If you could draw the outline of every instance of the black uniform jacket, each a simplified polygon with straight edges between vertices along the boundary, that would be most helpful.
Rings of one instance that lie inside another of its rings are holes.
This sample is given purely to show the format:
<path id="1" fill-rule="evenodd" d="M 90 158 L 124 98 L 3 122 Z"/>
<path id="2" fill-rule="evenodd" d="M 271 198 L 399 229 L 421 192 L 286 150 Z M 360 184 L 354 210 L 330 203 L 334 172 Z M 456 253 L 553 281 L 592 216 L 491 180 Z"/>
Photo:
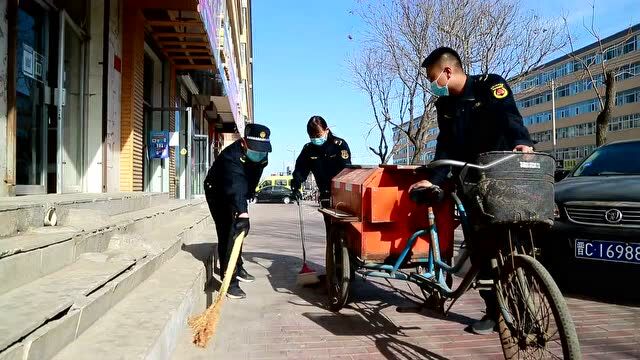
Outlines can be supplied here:
<path id="1" fill-rule="evenodd" d="M 491 151 L 511 151 L 518 145 L 534 146 L 527 128 L 523 124 L 522 118 L 517 108 L 511 89 L 501 76 L 492 74 L 477 76 L 468 76 L 462 94 L 458 96 L 442 96 L 436 102 L 437 116 L 439 131 L 434 160 L 449 159 L 473 163 L 479 154 Z M 442 167 L 431 172 L 428 180 L 437 185 L 441 185 L 446 179 L 450 169 Z"/>
<path id="2" fill-rule="evenodd" d="M 267 159 L 259 163 L 254 163 L 247 159 L 242 148 L 240 139 L 224 149 L 219 155 L 208 172 L 205 181 L 205 189 L 210 185 L 211 190 L 214 198 L 222 203 L 231 206 L 235 214 L 245 213 L 248 209 L 247 200 L 253 197 L 257 185 L 267 164 Z"/>
<path id="3" fill-rule="evenodd" d="M 328 137 L 325 143 L 321 146 L 314 145 L 310 143 L 306 144 L 297 159 L 293 174 L 292 189 L 299 190 L 301 185 L 309 175 L 309 171 L 313 173 L 322 197 L 326 198 L 330 192 L 331 188 L 331 179 L 344 169 L 346 165 L 351 165 L 351 154 L 346 141 L 329 133 Z"/>

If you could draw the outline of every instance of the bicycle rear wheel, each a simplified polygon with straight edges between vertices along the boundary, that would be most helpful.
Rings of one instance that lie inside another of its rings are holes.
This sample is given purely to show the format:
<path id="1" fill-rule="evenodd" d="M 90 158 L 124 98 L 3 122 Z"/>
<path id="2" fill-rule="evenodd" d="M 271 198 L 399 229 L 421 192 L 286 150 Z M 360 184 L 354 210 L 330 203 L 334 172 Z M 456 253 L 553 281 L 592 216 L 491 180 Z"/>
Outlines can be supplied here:
<path id="1" fill-rule="evenodd" d="M 507 257 L 499 268 L 499 275 L 496 284 L 496 292 L 499 309 L 498 327 L 503 351 L 506 359 L 581 359 L 580 347 L 576 331 L 565 300 L 551 276 L 539 262 L 530 256 L 517 254 Z"/>

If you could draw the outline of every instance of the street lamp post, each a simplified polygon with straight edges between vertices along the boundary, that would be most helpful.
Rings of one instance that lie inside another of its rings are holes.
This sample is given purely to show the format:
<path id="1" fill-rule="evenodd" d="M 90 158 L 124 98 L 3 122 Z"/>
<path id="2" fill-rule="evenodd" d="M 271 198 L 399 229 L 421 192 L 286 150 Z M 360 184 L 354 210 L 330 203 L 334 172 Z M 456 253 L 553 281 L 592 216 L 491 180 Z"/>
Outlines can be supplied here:
<path id="1" fill-rule="evenodd" d="M 555 96 L 555 81 L 553 78 L 551 81 L 551 86 L 552 108 L 552 135 L 553 153 L 555 158 L 557 156 L 556 151 L 557 146 L 556 125 L 556 117 Z"/>
<path id="2" fill-rule="evenodd" d="M 293 160 L 292 165 L 295 169 L 296 157 L 296 150 L 294 149 L 288 149 L 288 151 L 293 153 Z M 293 169 L 290 170 L 293 172 Z"/>

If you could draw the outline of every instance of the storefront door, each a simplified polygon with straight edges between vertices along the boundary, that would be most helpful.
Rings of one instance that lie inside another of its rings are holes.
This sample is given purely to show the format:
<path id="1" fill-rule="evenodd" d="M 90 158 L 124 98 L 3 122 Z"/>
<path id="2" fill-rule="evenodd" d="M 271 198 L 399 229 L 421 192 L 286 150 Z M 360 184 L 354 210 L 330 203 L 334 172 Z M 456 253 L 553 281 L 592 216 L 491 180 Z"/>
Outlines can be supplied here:
<path id="1" fill-rule="evenodd" d="M 83 191 L 83 173 L 85 169 L 83 151 L 83 147 L 85 136 L 85 61 L 85 34 L 71 19 L 63 10 L 60 14 L 60 33 L 59 40 L 60 48 L 64 50 L 59 53 L 58 76 L 58 88 L 63 90 L 57 92 L 58 98 L 58 123 L 58 173 L 57 178 L 58 184 L 57 188 L 66 193 Z"/>

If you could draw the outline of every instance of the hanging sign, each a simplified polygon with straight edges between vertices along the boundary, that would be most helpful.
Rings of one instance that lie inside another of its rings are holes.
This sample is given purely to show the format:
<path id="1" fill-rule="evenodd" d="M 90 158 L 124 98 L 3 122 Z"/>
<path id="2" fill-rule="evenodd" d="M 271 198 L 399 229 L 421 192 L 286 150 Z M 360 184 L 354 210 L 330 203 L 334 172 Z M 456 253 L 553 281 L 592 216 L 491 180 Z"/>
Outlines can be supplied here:
<path id="1" fill-rule="evenodd" d="M 155 159 L 165 159 L 169 157 L 169 131 L 150 131 L 149 152 L 149 157 Z"/>

